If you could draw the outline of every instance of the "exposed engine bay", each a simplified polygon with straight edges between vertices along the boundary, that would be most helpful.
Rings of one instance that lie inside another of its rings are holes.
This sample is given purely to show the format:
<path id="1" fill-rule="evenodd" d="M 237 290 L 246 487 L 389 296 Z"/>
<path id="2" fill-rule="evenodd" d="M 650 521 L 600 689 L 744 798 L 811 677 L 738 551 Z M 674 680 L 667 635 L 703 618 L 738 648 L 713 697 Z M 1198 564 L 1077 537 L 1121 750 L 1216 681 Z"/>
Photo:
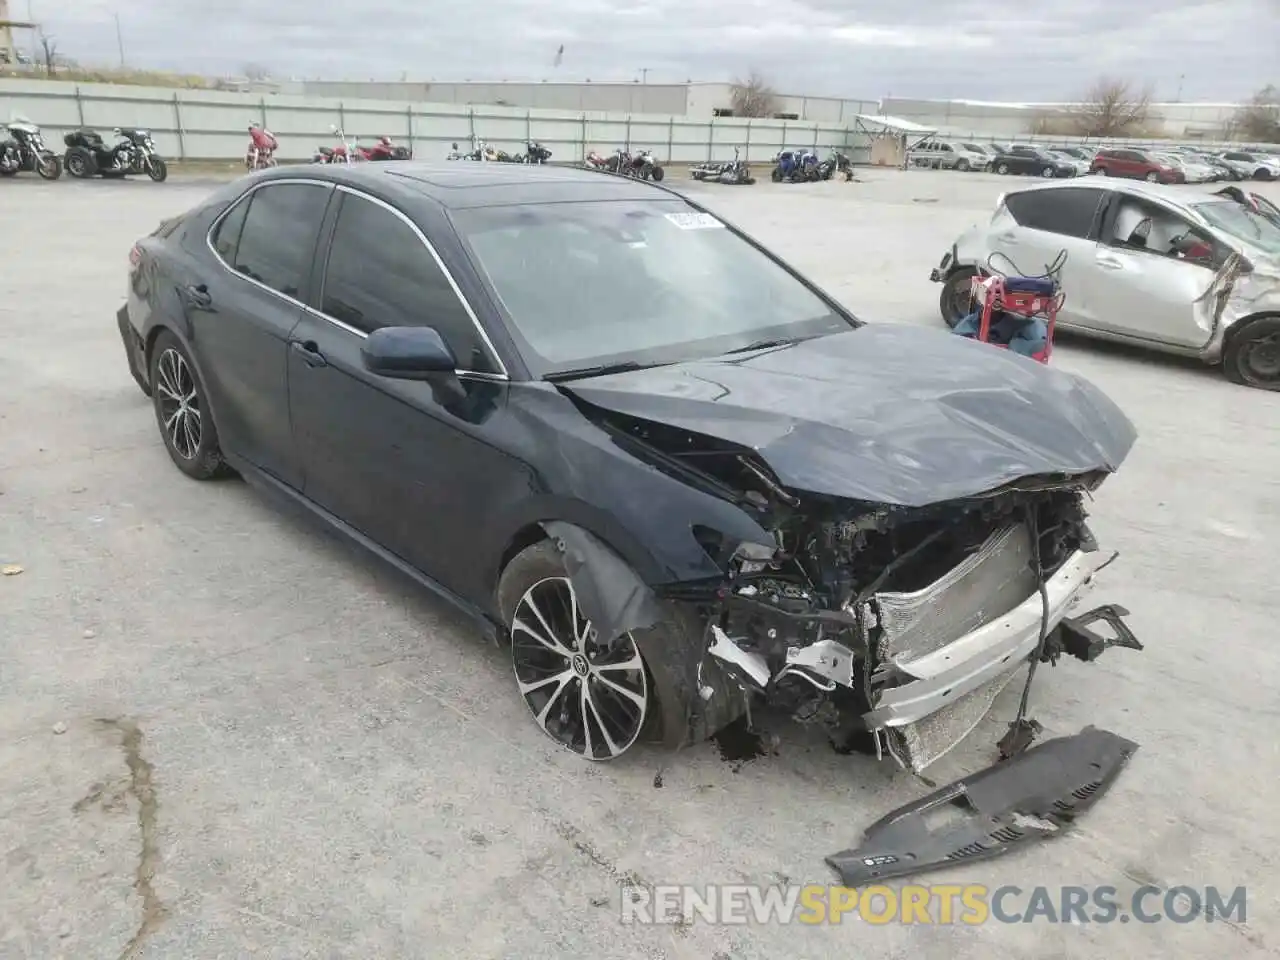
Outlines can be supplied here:
<path id="1" fill-rule="evenodd" d="M 860 502 L 785 488 L 753 451 L 684 430 L 611 413 L 606 424 L 668 467 L 711 486 L 752 515 L 774 540 L 768 543 L 726 543 L 712 530 L 696 527 L 693 534 L 727 574 L 723 582 L 670 585 L 660 595 L 697 605 L 707 624 L 707 657 L 714 657 L 740 687 L 790 711 L 798 721 L 824 723 L 837 739 L 871 733 L 877 752 L 886 751 L 902 764 L 919 772 L 960 742 L 986 714 L 994 699 L 1028 662 L 1054 662 L 1064 652 L 1089 661 L 1109 645 L 1142 648 L 1120 620 L 1124 609 L 1106 606 L 1074 620 L 1066 613 L 1096 572 L 1114 558 L 1100 552 L 1086 522 L 1085 500 L 1107 473 L 1027 477 L 981 495 L 915 508 Z M 1111 623 L 1116 637 L 1101 637 L 1087 626 L 1098 619 Z M 1030 743 L 1029 736 L 1008 752 L 1018 752 Z"/>

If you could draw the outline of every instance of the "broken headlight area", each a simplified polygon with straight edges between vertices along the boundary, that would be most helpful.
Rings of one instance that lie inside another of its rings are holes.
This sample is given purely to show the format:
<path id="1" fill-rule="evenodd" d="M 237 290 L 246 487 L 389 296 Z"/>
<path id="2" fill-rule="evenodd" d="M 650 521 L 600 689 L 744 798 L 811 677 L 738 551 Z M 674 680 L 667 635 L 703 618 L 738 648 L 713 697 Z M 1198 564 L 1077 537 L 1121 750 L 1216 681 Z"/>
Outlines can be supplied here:
<path id="1" fill-rule="evenodd" d="M 1123 623 L 1124 608 L 1106 606 L 1077 617 L 1068 616 L 1097 572 L 1114 558 L 1099 549 L 1088 528 L 1084 500 L 1106 475 L 1030 478 L 983 495 L 921 508 L 893 508 L 782 490 L 759 463 L 727 455 L 698 463 L 704 469 L 719 467 L 718 480 L 748 490 L 741 499 L 773 536 L 773 543 L 723 544 L 707 529 L 694 534 L 727 570 L 724 583 L 667 589 L 668 597 L 698 602 L 707 620 L 707 653 L 744 689 L 790 711 L 798 720 L 825 724 L 839 742 L 870 733 L 877 748 L 918 773 L 963 740 L 1028 662 L 1055 662 L 1063 653 L 1090 661 L 1111 645 L 1141 648 Z M 1110 623 L 1114 637 L 1097 632 L 1096 623 Z M 1019 731 L 1034 729 L 1019 713 Z"/>

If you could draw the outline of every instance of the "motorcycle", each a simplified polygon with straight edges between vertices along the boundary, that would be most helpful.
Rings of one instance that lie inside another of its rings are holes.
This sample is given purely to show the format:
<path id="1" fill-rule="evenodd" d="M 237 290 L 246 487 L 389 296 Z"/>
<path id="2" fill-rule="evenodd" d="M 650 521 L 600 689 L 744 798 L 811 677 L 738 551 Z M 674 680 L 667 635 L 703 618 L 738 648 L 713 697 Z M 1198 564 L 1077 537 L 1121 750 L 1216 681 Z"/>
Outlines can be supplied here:
<path id="1" fill-rule="evenodd" d="M 749 185 L 755 183 L 755 178 L 751 176 L 746 162 L 740 159 L 740 150 L 734 147 L 734 160 L 726 162 L 707 162 L 691 167 L 690 174 L 694 180 L 714 182 L 731 185 Z"/>
<path id="2" fill-rule="evenodd" d="M 385 135 L 378 138 L 377 144 L 370 148 L 356 147 L 357 152 L 361 154 L 365 161 L 381 161 L 404 160 L 412 159 L 412 153 L 409 148 L 395 145 L 390 137 Z"/>
<path id="3" fill-rule="evenodd" d="M 5 147 L 0 155 L 0 176 L 13 176 L 20 171 L 35 171 L 45 180 L 57 180 L 62 174 L 62 160 L 45 146 L 39 127 L 24 118 L 16 118 L 5 127 L 11 139 L 5 143 L 12 143 L 14 147 Z M 15 156 L 17 162 L 15 166 L 12 161 Z"/>
<path id="4" fill-rule="evenodd" d="M 652 151 L 642 149 L 634 154 L 626 153 L 620 149 L 617 153 L 618 163 L 617 171 L 637 179 L 659 182 L 664 178 L 664 170 L 658 163 Z"/>
<path id="5" fill-rule="evenodd" d="M 74 177 L 84 179 L 100 176 L 104 178 L 122 178 L 128 175 L 145 173 L 155 182 L 163 182 L 167 177 L 167 165 L 163 159 L 156 155 L 154 143 L 148 130 L 118 127 L 113 129 L 115 143 L 108 145 L 97 131 L 82 129 L 67 133 L 63 139 L 67 148 L 63 161 L 66 171 Z"/>
<path id="6" fill-rule="evenodd" d="M 498 152 L 483 141 L 473 135 L 472 140 L 472 149 L 468 152 L 461 152 L 456 142 L 451 144 L 453 150 L 446 156 L 446 160 L 458 160 L 479 162 L 486 161 L 496 161 L 498 157 Z"/>
<path id="7" fill-rule="evenodd" d="M 783 150 L 777 155 L 771 177 L 772 182 L 810 182 L 821 178 L 818 157 L 812 150 Z"/>
<path id="8" fill-rule="evenodd" d="M 328 164 L 358 162 L 365 159 L 364 154 L 357 150 L 355 139 L 348 141 L 343 131 L 336 126 L 331 126 L 331 131 L 336 135 L 341 143 L 335 147 L 318 146 L 316 154 L 313 158 L 312 163 Z"/>
<path id="9" fill-rule="evenodd" d="M 250 139 L 245 158 L 246 169 L 251 172 L 257 170 L 278 166 L 274 154 L 278 146 L 278 141 L 272 134 L 259 124 L 253 123 L 248 128 Z"/>
<path id="10" fill-rule="evenodd" d="M 610 160 L 593 150 L 585 156 L 584 165 L 586 168 L 603 172 L 610 171 Z M 613 171 L 616 172 L 616 165 Z"/>
<path id="11" fill-rule="evenodd" d="M 552 151 L 536 141 L 528 141 L 526 145 L 526 151 L 522 158 L 522 162 L 533 164 L 544 164 L 548 163 L 552 155 Z"/>
<path id="12" fill-rule="evenodd" d="M 836 172 L 842 173 L 847 183 L 853 179 L 853 164 L 845 154 L 832 150 L 831 155 L 820 163 L 818 168 L 819 180 L 830 180 Z"/>

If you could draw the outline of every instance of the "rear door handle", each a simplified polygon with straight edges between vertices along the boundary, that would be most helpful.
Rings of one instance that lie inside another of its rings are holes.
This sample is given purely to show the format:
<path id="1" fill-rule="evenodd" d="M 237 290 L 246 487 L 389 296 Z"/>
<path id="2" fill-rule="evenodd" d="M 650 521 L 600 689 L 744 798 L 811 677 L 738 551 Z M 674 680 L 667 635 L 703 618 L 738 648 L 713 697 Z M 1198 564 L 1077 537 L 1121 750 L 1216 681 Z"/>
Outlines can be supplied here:
<path id="1" fill-rule="evenodd" d="M 292 340 L 290 344 L 291 349 L 300 355 L 304 362 L 313 367 L 322 367 L 327 365 L 327 361 L 315 341 L 311 340 L 304 341 L 300 340 Z"/>
<path id="2" fill-rule="evenodd" d="M 185 293 L 188 299 L 193 305 L 203 308 L 211 305 L 212 299 L 205 284 L 202 283 L 185 286 Z"/>

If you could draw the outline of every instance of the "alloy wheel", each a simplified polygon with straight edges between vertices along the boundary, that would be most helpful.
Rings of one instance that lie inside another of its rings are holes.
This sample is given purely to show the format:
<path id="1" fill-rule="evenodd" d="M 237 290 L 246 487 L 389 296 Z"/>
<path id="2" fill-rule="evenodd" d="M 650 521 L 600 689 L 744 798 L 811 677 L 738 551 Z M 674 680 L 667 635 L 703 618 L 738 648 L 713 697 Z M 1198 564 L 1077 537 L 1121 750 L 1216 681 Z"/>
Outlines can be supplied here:
<path id="1" fill-rule="evenodd" d="M 614 638 L 601 638 L 579 606 L 574 587 L 567 577 L 549 577 L 534 584 L 523 594 L 514 611 L 510 633 L 513 665 L 519 689 L 538 725 L 552 739 L 589 760 L 606 761 L 622 755 L 635 743 L 646 723 L 649 704 L 648 676 L 635 639 L 629 632 Z"/>
<path id="2" fill-rule="evenodd" d="M 202 438 L 202 415 L 193 376 L 186 360 L 176 349 L 164 349 L 157 363 L 157 382 L 155 386 L 161 411 L 162 425 L 171 447 L 183 460 L 193 460 L 198 456 Z"/>

